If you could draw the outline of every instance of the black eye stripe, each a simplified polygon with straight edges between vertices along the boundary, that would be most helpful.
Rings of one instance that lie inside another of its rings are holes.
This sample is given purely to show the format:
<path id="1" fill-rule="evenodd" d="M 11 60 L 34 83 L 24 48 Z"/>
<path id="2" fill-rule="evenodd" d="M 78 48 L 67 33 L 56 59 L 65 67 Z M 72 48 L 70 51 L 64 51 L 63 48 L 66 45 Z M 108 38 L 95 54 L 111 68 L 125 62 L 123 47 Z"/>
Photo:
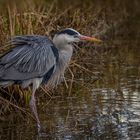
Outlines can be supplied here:
<path id="1" fill-rule="evenodd" d="M 59 34 L 63 34 L 74 35 L 72 36 L 77 35 L 78 35 L 78 33 L 74 31 L 69 29 L 64 29 L 66 30 L 63 30 L 57 33 L 59 36 Z"/>

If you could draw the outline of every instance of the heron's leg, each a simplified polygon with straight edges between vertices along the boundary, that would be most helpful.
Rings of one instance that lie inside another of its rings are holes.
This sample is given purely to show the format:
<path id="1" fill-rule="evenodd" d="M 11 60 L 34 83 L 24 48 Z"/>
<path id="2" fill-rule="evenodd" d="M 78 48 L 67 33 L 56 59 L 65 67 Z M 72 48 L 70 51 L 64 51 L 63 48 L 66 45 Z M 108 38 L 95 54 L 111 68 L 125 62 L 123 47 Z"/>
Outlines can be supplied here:
<path id="1" fill-rule="evenodd" d="M 41 126 L 40 125 L 40 121 L 38 115 L 36 104 L 35 93 L 35 91 L 33 91 L 31 96 L 30 103 L 30 107 L 32 111 L 32 112 L 34 115 L 37 122 L 38 132 L 40 131 Z"/>
<path id="2" fill-rule="evenodd" d="M 30 107 L 32 111 L 32 113 L 33 113 L 35 117 L 37 122 L 38 132 L 40 132 L 41 127 L 40 122 L 37 111 L 36 103 L 35 94 L 36 90 L 39 86 L 41 82 L 41 80 L 37 79 L 36 78 L 33 82 L 33 86 L 32 93 L 30 101 Z"/>

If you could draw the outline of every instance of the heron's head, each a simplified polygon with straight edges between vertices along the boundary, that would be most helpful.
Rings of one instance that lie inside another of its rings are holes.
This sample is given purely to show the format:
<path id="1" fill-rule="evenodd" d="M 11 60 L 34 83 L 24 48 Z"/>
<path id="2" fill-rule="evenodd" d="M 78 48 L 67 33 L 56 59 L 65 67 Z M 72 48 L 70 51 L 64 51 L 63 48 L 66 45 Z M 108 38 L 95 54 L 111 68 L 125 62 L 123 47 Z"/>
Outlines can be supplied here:
<path id="1" fill-rule="evenodd" d="M 77 31 L 73 29 L 69 28 L 65 28 L 67 29 L 64 29 L 56 33 L 53 39 L 53 43 L 57 46 L 65 46 L 65 45 L 77 42 L 84 41 L 101 42 L 101 40 L 94 38 L 96 37 L 91 37 L 83 35 L 82 35 Z"/>

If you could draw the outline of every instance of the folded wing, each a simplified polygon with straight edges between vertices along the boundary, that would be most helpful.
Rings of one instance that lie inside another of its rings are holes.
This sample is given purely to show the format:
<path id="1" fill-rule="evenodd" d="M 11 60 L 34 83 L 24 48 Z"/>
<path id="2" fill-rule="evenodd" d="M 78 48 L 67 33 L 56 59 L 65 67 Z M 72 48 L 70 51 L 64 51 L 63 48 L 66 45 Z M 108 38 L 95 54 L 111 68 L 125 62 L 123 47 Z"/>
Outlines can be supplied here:
<path id="1" fill-rule="evenodd" d="M 0 79 L 7 80 L 27 80 L 29 79 L 43 77 L 50 70 L 55 70 L 55 66 L 57 62 L 58 56 L 58 52 L 57 47 L 56 49 L 54 45 L 47 37 L 43 36 L 15 36 L 9 43 L 9 45 L 14 45 L 15 47 L 5 54 L 0 58 Z"/>

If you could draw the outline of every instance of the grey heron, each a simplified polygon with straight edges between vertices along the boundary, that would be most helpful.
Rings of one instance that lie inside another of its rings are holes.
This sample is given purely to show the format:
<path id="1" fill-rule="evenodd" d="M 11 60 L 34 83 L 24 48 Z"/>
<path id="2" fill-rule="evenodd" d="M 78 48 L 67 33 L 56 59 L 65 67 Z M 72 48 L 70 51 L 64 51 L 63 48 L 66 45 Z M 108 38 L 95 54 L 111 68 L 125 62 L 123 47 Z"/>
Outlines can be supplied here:
<path id="1" fill-rule="evenodd" d="M 71 58 L 73 51 L 73 43 L 76 42 L 85 41 L 83 40 L 91 41 L 100 42 L 100 40 L 93 37 L 90 37 L 82 35 L 78 32 L 75 30 L 70 28 L 66 28 L 56 33 L 52 40 L 45 36 L 35 35 L 30 35 L 16 36 L 12 38 L 9 42 L 9 45 L 15 46 L 7 52 L 7 53 L 0 57 L 0 86 L 2 87 L 6 87 L 15 84 L 19 84 L 23 88 L 25 88 L 29 86 L 32 86 L 32 92 L 30 101 L 30 105 L 33 115 L 34 115 L 37 122 L 38 131 L 40 131 L 41 126 L 37 111 L 35 100 L 35 93 L 41 84 L 45 85 L 50 88 L 54 88 L 55 87 L 63 80 L 64 76 L 64 72 Z"/>

